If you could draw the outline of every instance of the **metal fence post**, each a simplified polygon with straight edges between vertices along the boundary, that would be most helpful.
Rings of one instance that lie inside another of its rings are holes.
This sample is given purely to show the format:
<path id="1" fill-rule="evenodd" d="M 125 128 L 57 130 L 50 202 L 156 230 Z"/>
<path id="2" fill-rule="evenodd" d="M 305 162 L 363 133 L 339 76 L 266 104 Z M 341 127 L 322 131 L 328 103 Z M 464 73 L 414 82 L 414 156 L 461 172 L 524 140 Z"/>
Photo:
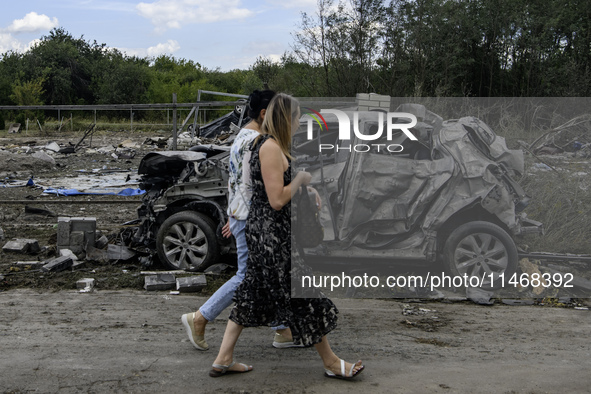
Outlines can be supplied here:
<path id="1" fill-rule="evenodd" d="M 176 150 L 177 148 L 177 110 L 176 106 L 177 100 L 177 94 L 173 92 L 172 96 L 173 106 L 173 134 L 172 147 L 171 145 L 172 150 Z"/>

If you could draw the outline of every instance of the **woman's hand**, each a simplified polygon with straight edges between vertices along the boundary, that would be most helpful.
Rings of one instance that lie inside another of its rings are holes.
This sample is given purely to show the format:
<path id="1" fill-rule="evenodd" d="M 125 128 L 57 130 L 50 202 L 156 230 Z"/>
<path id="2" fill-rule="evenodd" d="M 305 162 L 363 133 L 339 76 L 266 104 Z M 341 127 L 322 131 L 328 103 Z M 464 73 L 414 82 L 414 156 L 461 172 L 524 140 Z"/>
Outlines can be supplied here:
<path id="1" fill-rule="evenodd" d="M 223 237 L 228 238 L 232 236 L 232 232 L 231 234 L 229 219 L 226 224 L 223 226 L 221 231 L 223 236 Z"/>
<path id="2" fill-rule="evenodd" d="M 299 171 L 296 175 L 294 179 L 295 183 L 301 185 L 308 185 L 311 181 L 312 177 L 311 174 L 305 171 Z"/>

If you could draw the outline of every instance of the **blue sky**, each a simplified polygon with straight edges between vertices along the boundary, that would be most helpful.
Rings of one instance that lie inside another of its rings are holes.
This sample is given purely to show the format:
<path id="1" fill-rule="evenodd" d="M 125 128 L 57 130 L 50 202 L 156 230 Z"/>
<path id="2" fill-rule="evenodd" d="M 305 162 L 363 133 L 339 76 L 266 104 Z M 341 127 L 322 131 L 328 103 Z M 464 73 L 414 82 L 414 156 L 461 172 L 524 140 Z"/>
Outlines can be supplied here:
<path id="1" fill-rule="evenodd" d="M 130 55 L 154 57 L 163 54 L 195 61 L 210 69 L 219 68 L 224 71 L 237 68 L 246 69 L 259 57 L 277 58 L 289 49 L 293 40 L 291 35 L 301 20 L 301 11 L 315 12 L 317 0 L 300 0 L 296 2 L 276 0 L 158 0 L 154 1 L 112 0 L 23 0 L 4 2 L 0 14 L 0 54 L 12 50 L 23 52 L 36 40 L 47 34 L 53 27 L 62 27 L 74 37 L 106 44 Z"/>

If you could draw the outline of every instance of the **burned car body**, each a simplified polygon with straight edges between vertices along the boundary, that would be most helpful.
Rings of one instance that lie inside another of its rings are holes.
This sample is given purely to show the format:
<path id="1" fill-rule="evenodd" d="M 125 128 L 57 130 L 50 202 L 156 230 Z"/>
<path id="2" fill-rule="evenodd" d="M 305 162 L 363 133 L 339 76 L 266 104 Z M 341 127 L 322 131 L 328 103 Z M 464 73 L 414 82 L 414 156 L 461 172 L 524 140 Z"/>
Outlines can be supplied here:
<path id="1" fill-rule="evenodd" d="M 403 261 L 442 262 L 449 272 L 456 275 L 497 275 L 516 271 L 518 256 L 513 236 L 541 231 L 541 224 L 527 219 L 521 212 L 529 200 L 512 176 L 523 173 L 523 152 L 508 149 L 503 138 L 496 135 L 486 124 L 474 117 L 445 121 L 420 105 L 402 105 L 396 113 L 413 113 L 419 121 L 411 130 L 418 140 L 414 141 L 400 131 L 393 133 L 391 139 L 382 138 L 371 141 L 371 145 L 357 137 L 353 140 L 339 140 L 337 133 L 325 132 L 340 129 L 336 118 L 328 114 L 326 118 L 327 131 L 314 126 L 313 140 L 301 134 L 295 136 L 294 151 L 302 160 L 303 166 L 313 174 L 313 182 L 326 203 L 320 213 L 325 230 L 325 241 L 319 247 L 307 251 L 307 255 L 368 259 L 385 259 L 389 262 Z M 376 136 L 376 130 L 385 130 L 385 116 L 373 111 L 350 114 L 349 119 L 358 118 L 358 129 L 362 134 Z M 397 147 L 393 152 L 385 148 L 393 144 Z"/>
<path id="2" fill-rule="evenodd" d="M 156 251 L 161 262 L 173 269 L 200 269 L 215 263 L 221 255 L 234 252 L 235 246 L 231 240 L 221 236 L 221 228 L 226 221 L 229 145 L 201 145 L 192 150 L 184 151 L 150 152 L 143 158 L 138 169 L 141 179 L 140 188 L 147 191 L 142 198 L 143 203 L 138 209 L 139 225 L 133 238 L 134 243 Z"/>
<path id="3" fill-rule="evenodd" d="M 473 117 L 445 121 L 421 105 L 409 104 L 399 107 L 396 112 L 414 113 L 419 122 L 411 130 L 419 141 L 412 141 L 402 132 L 394 133 L 391 139 L 370 141 L 374 145 L 394 143 L 403 148 L 399 151 L 354 149 L 362 140 L 338 140 L 339 125 L 336 118 L 326 115 L 327 129 L 322 131 L 315 123 L 310 140 L 306 128 L 310 122 L 303 115 L 300 131 L 294 135 L 293 152 L 298 166 L 312 173 L 313 181 L 323 200 L 321 216 L 325 231 L 324 243 L 313 249 L 306 249 L 307 256 L 373 259 L 387 262 L 410 261 L 441 264 L 453 274 L 497 274 L 515 272 L 518 257 L 514 237 L 529 232 L 541 232 L 541 224 L 527 219 L 522 212 L 529 198 L 511 176 L 523 173 L 523 152 L 508 149 L 503 138 L 498 136 L 483 122 Z M 220 229 L 226 222 L 228 163 L 230 138 L 224 144 L 193 147 L 193 152 L 166 152 L 146 155 L 138 171 L 142 176 L 142 186 L 147 192 L 138 213 L 141 222 L 135 240 L 157 250 L 159 258 L 170 267 L 181 269 L 201 269 L 216 261 L 220 255 L 235 251 L 233 240 L 222 238 Z M 379 112 L 357 112 L 358 128 L 363 134 L 372 135 L 381 127 Z M 321 145 L 330 149 L 318 149 Z"/>

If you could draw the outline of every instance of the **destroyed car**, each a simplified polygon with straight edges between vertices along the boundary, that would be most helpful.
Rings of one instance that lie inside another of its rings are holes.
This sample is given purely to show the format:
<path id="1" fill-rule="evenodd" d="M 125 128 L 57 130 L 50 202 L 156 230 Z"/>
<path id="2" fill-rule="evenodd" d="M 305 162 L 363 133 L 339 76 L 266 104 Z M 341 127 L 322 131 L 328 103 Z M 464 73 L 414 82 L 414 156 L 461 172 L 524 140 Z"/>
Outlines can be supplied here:
<path id="1" fill-rule="evenodd" d="M 419 104 L 402 105 L 397 111 L 413 113 L 419 121 L 410 130 L 419 140 L 411 141 L 404 132 L 394 133 L 389 140 L 373 140 L 370 144 L 397 145 L 399 149 L 364 150 L 355 148 L 363 145 L 358 136 L 351 140 L 338 140 L 338 118 L 326 115 L 326 131 L 313 122 L 312 138 L 308 138 L 309 120 L 305 114 L 300 121 L 300 131 L 294 136 L 293 151 L 299 167 L 312 173 L 314 185 L 321 195 L 323 203 L 320 217 L 325 231 L 324 242 L 318 247 L 305 250 L 308 256 L 373 259 L 389 262 L 408 261 L 438 264 L 452 274 L 486 275 L 491 278 L 516 271 L 518 256 L 514 236 L 541 231 L 541 224 L 528 219 L 523 212 L 529 199 L 513 177 L 523 172 L 523 152 L 508 149 L 503 138 L 496 135 L 486 124 L 474 117 L 445 121 Z M 234 253 L 234 241 L 221 237 L 221 228 L 226 222 L 229 140 L 226 145 L 200 145 L 190 151 L 150 153 L 143 159 L 138 172 L 142 175 L 142 188 L 147 191 L 138 213 L 141 223 L 136 234 L 136 240 L 157 250 L 159 258 L 168 266 L 179 269 L 201 269 L 215 262 L 221 255 Z M 371 136 L 385 127 L 377 111 L 367 111 L 348 118 L 358 120 L 358 131 Z"/>
<path id="2" fill-rule="evenodd" d="M 151 251 L 156 251 L 159 260 L 171 269 L 202 270 L 217 262 L 221 256 L 234 254 L 236 249 L 233 238 L 224 238 L 221 234 L 221 229 L 227 221 L 226 213 L 228 193 L 228 164 L 230 147 L 241 125 L 248 123 L 250 119 L 245 114 L 245 105 L 237 105 L 231 112 L 199 128 L 197 134 L 197 139 L 202 142 L 185 151 L 150 152 L 143 157 L 138 168 L 138 173 L 141 177 L 140 189 L 147 191 L 142 198 L 142 204 L 138 209 L 138 226 L 132 238 L 132 245 L 144 247 Z"/>
<path id="3" fill-rule="evenodd" d="M 171 268 L 175 269 L 196 270 L 205 268 L 215 263 L 221 255 L 235 252 L 235 246 L 232 238 L 228 239 L 221 236 L 221 228 L 227 221 L 226 213 L 228 189 L 228 173 L 229 145 L 201 145 L 186 151 L 149 152 L 141 161 L 138 170 L 141 177 L 140 189 L 147 190 L 142 199 L 143 203 L 138 209 L 139 225 L 133 238 L 134 243 L 156 250 L 160 261 Z"/>
<path id="4" fill-rule="evenodd" d="M 300 166 L 313 174 L 313 183 L 325 202 L 320 217 L 325 233 L 324 241 L 320 246 L 306 251 L 308 256 L 334 257 L 341 260 L 350 258 L 382 260 L 386 262 L 421 262 L 448 272 L 453 275 L 484 277 L 495 284 L 499 274 L 511 275 L 517 269 L 518 253 L 514 237 L 528 233 L 542 233 L 542 224 L 528 219 L 522 211 L 527 206 L 529 198 L 513 177 L 524 173 L 523 151 L 508 149 L 504 139 L 496 135 L 484 122 L 472 116 L 446 121 L 417 103 L 399 106 L 395 113 L 412 113 L 418 121 L 409 131 L 417 140 L 412 140 L 406 132 L 394 129 L 389 139 L 384 131 L 381 137 L 370 140 L 366 138 L 339 139 L 339 121 L 332 113 L 325 115 L 325 125 L 307 120 L 312 127 L 311 139 L 308 130 L 300 131 L 294 138 L 294 151 L 300 159 Z M 349 113 L 348 119 L 358 120 L 358 124 L 350 126 L 364 136 L 379 136 L 381 131 L 387 129 L 386 113 L 370 112 Z M 405 123 L 403 118 L 390 120 L 394 123 Z"/>

